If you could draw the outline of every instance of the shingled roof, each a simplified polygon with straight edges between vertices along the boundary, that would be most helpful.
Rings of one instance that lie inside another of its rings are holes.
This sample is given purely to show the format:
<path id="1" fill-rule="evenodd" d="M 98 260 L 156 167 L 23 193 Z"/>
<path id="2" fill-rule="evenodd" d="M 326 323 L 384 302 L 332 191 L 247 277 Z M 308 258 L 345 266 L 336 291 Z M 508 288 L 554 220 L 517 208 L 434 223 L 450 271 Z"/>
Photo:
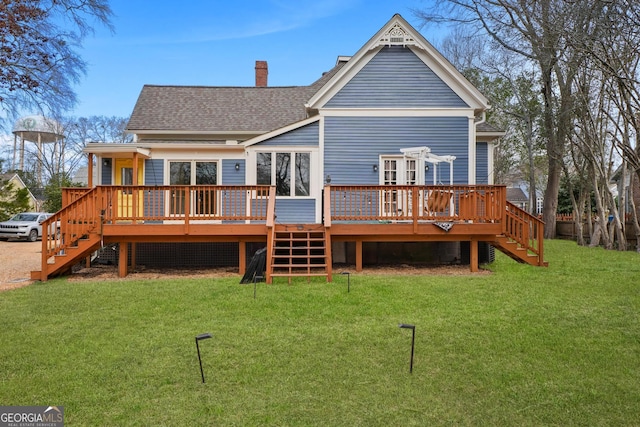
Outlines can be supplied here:
<path id="1" fill-rule="evenodd" d="M 227 134 L 237 132 L 263 133 L 274 130 L 307 118 L 305 104 L 347 61 L 339 60 L 335 67 L 309 86 L 267 87 L 232 87 L 196 86 L 144 85 L 127 126 L 127 131 L 135 132 L 152 131 L 170 131 L 223 133 Z M 484 121 L 477 126 L 478 132 L 502 132 Z"/>
<path id="2" fill-rule="evenodd" d="M 319 80 L 308 86 L 274 87 L 229 87 L 144 85 L 127 126 L 127 131 L 173 131 L 222 133 L 229 132 L 267 132 L 301 120 L 307 117 L 305 102 L 322 87 L 327 80 L 341 68 L 344 63 L 338 63 L 332 70 L 324 74 Z"/>
<path id="3" fill-rule="evenodd" d="M 479 132 L 497 133 L 504 132 L 492 125 L 486 122 L 482 122 L 476 126 L 476 130 Z"/>
<path id="4" fill-rule="evenodd" d="M 509 187 L 505 190 L 507 190 L 507 194 L 506 198 L 508 201 L 515 202 L 528 202 L 528 198 L 524 192 L 521 188 L 513 187 Z"/>

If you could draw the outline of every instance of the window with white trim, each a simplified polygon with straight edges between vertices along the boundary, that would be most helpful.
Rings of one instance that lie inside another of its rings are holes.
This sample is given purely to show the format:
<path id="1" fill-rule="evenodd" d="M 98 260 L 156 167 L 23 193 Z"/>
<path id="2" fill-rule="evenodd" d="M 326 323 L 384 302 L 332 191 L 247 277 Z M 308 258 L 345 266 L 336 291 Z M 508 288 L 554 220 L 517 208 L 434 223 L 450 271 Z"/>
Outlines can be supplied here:
<path id="1" fill-rule="evenodd" d="M 217 185 L 218 177 L 218 163 L 215 161 L 198 161 L 189 160 L 185 161 L 169 161 L 169 184 L 173 186 L 196 185 Z M 216 214 L 219 205 L 215 190 L 208 188 L 200 188 L 193 190 L 191 201 L 190 212 L 195 215 Z M 170 194 L 169 209 L 171 214 L 185 214 L 186 190 L 183 188 L 175 188 L 170 190 Z"/>
<path id="2" fill-rule="evenodd" d="M 380 185 L 420 185 L 424 184 L 424 176 L 418 166 L 418 160 L 411 158 L 406 158 L 402 156 L 381 156 L 380 160 L 383 172 L 380 177 Z"/>
<path id="3" fill-rule="evenodd" d="M 407 185 L 416 185 L 424 183 L 424 176 L 418 167 L 418 160 L 395 155 L 396 156 L 381 156 L 380 160 L 381 164 L 381 173 L 379 179 L 379 183 L 386 186 Z M 410 213 L 411 205 L 411 190 L 399 190 L 391 188 L 382 192 L 380 209 L 382 215 L 389 216 L 394 216 L 404 213 Z"/>
<path id="4" fill-rule="evenodd" d="M 310 179 L 311 152 L 258 152 L 256 155 L 256 185 L 275 185 L 277 196 L 302 197 L 310 196 L 311 192 Z"/>

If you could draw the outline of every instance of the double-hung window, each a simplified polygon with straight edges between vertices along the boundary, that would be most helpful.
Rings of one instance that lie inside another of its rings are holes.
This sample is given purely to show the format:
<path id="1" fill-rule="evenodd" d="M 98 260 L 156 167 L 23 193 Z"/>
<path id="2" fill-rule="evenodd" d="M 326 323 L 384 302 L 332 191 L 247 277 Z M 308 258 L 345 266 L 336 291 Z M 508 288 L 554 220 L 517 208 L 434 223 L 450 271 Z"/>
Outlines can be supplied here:
<path id="1" fill-rule="evenodd" d="M 256 156 L 256 185 L 274 185 L 276 188 L 276 196 L 301 197 L 310 196 L 311 192 L 310 181 L 310 176 L 311 152 L 258 152 Z"/>

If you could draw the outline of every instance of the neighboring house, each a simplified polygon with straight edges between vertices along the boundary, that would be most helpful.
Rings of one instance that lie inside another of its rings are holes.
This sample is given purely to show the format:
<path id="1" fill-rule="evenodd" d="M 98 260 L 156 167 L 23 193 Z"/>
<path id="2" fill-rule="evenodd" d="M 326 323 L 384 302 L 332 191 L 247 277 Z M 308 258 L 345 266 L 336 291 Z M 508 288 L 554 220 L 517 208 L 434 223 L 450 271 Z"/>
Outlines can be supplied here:
<path id="1" fill-rule="evenodd" d="M 266 244 L 268 264 L 277 263 L 278 250 L 287 244 L 289 256 L 281 265 L 313 264 L 325 267 L 330 281 L 332 263 L 364 264 L 416 256 L 421 260 L 452 263 L 467 259 L 475 270 L 478 264 L 478 241 L 500 246 L 496 238 L 506 226 L 504 187 L 492 186 L 493 144 L 502 133 L 484 122 L 488 100 L 427 41 L 399 15 L 394 15 L 353 57 L 339 57 L 334 67 L 309 86 L 268 87 L 266 61 L 256 61 L 256 87 L 143 86 L 127 127 L 135 141 L 127 144 L 91 143 L 84 150 L 90 158 L 88 176 L 93 176 L 94 159 L 98 177 L 92 203 L 100 203 L 102 241 L 120 243 L 121 274 L 126 274 L 126 263 L 159 261 L 203 266 L 205 258 L 235 263 L 243 273 L 247 254 Z M 544 265 L 540 240 L 535 261 L 513 250 L 511 255 L 536 265 Z M 70 198 L 79 200 L 69 211 L 90 195 L 80 192 Z M 291 255 L 303 246 L 309 250 L 303 255 Z M 73 235 L 91 234 L 88 228 Z M 381 224 L 398 225 L 376 230 Z M 541 223 L 531 223 L 538 233 Z M 318 249 L 311 242 L 321 240 Z M 268 269 L 268 281 L 275 272 Z"/>
<path id="2" fill-rule="evenodd" d="M 0 195 L 3 201 L 7 201 L 7 197 L 14 197 L 11 195 L 6 193 L 6 186 L 12 186 L 14 192 L 23 189 L 27 189 L 28 193 L 28 200 L 29 206 L 27 211 L 32 211 L 37 212 L 41 210 L 42 202 L 37 199 L 32 192 L 28 189 L 23 181 L 18 174 L 14 173 L 7 173 L 3 174 L 0 174 L 0 184 L 2 184 Z"/>
<path id="3" fill-rule="evenodd" d="M 631 195 L 633 195 L 633 203 L 636 208 L 637 215 L 640 216 L 640 181 L 637 174 L 627 167 L 623 177 L 623 167 L 619 166 L 613 174 L 610 186 L 615 188 L 611 192 L 618 197 L 619 201 L 623 198 L 624 200 L 624 206 L 619 206 L 619 210 L 625 213 L 625 217 L 632 212 L 633 206 L 631 202 Z"/>
<path id="4" fill-rule="evenodd" d="M 88 175 L 88 166 L 82 166 L 77 169 L 73 176 L 72 181 L 74 185 L 79 185 L 88 186 L 89 182 Z M 96 183 L 97 177 L 97 170 L 94 168 L 93 173 L 92 182 Z"/>
<path id="5" fill-rule="evenodd" d="M 522 180 L 513 180 L 508 183 L 507 194 L 507 200 L 515 204 L 519 207 L 527 211 L 530 211 L 529 204 L 530 204 L 529 195 L 529 182 Z M 538 188 L 536 191 L 535 204 L 535 208 L 533 212 L 536 215 L 541 215 L 543 209 L 544 195 L 542 190 Z"/>
<path id="6" fill-rule="evenodd" d="M 521 188 L 507 187 L 507 200 L 517 206 L 521 209 L 528 211 L 528 207 L 529 201 L 527 196 Z"/>

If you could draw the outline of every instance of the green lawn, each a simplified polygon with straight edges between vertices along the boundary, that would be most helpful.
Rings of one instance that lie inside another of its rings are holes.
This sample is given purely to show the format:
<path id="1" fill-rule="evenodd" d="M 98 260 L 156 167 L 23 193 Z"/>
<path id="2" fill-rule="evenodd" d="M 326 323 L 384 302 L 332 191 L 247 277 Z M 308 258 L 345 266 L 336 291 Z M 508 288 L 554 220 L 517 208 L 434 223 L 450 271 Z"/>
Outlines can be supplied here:
<path id="1" fill-rule="evenodd" d="M 520 265 L 498 253 L 490 275 L 377 277 L 352 275 L 349 294 L 345 275 L 335 275 L 333 283 L 297 281 L 293 283 L 258 284 L 255 300 L 253 285 L 238 285 L 239 278 L 78 283 L 59 279 L 0 294 L 0 405 L 64 405 L 66 425 L 109 426 L 142 425 L 415 426 L 436 425 L 639 425 L 640 417 L 640 255 L 584 248 L 567 241 L 548 241 L 545 245 L 549 269 Z M 200 342 L 206 383 L 201 382 L 194 336 L 209 331 L 215 338 Z M 398 329 L 399 322 L 416 324 L 414 374 L 409 373 L 411 331 Z"/>

